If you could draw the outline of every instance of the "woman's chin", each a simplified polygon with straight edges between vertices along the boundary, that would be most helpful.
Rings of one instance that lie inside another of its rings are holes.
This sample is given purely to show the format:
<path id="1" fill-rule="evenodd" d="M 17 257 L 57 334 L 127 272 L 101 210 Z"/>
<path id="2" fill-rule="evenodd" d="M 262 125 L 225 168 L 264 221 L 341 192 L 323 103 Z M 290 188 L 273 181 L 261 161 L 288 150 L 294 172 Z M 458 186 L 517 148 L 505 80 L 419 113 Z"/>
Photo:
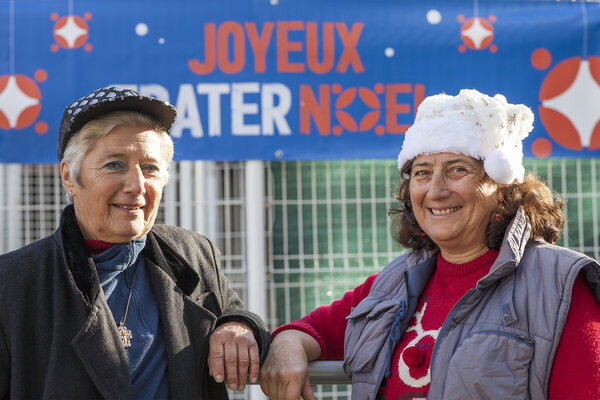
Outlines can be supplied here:
<path id="1" fill-rule="evenodd" d="M 430 239 L 440 247 L 449 246 L 447 245 L 454 246 L 459 245 L 465 242 L 461 239 L 461 235 L 459 233 L 449 232 L 435 232 L 429 235 Z"/>
<path id="2" fill-rule="evenodd" d="M 100 240 L 111 243 L 121 243 L 128 242 L 137 238 L 143 237 L 146 233 L 146 231 L 143 227 L 135 226 L 127 226 L 125 227 L 121 227 L 105 234 L 104 239 L 100 239 Z"/>

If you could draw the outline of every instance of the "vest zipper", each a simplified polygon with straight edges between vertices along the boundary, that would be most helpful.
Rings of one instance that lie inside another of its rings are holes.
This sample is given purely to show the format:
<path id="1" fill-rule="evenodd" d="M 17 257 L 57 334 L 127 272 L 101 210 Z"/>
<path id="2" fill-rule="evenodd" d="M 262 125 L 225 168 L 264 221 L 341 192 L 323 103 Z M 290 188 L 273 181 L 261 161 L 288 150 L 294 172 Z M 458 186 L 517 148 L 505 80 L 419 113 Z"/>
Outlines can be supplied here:
<path id="1" fill-rule="evenodd" d="M 533 338 L 520 335 L 514 334 L 513 335 L 513 336 L 531 345 L 535 344 Z"/>
<path id="2" fill-rule="evenodd" d="M 386 358 L 385 369 L 385 378 L 389 378 L 390 374 L 390 367 L 393 350 L 396 344 L 399 340 L 401 336 L 400 328 L 399 324 L 401 321 L 401 317 L 403 317 L 405 313 L 405 302 L 403 301 L 400 307 L 396 312 L 390 331 L 390 334 L 388 340 L 388 353 Z"/>
<path id="3" fill-rule="evenodd" d="M 492 334 L 510 337 L 516 339 L 525 343 L 528 345 L 533 346 L 535 343 L 534 339 L 530 337 L 521 335 L 514 333 L 498 330 L 480 330 L 472 333 L 462 338 L 465 339 L 469 338 L 475 334 Z"/>
<path id="4" fill-rule="evenodd" d="M 405 327 L 403 330 L 400 324 L 401 323 L 406 321 L 407 300 L 403 300 L 399 309 L 395 312 L 394 320 L 390 329 L 390 333 L 388 339 L 388 353 L 386 357 L 385 366 L 382 370 L 378 378 L 373 396 L 373 399 L 375 399 L 384 377 L 389 377 L 391 360 L 395 347 L 406 328 L 406 324 L 401 324 Z M 400 319 L 402 311 L 404 314 L 404 318 Z"/>
<path id="5" fill-rule="evenodd" d="M 477 289 L 470 289 L 455 305 L 450 312 L 441 328 L 437 339 L 435 342 L 431 360 L 430 369 L 430 385 L 433 380 L 433 368 L 436 355 L 437 351 L 439 347 L 438 345 L 442 340 L 448 329 L 449 322 L 460 307 L 475 291 Z"/>

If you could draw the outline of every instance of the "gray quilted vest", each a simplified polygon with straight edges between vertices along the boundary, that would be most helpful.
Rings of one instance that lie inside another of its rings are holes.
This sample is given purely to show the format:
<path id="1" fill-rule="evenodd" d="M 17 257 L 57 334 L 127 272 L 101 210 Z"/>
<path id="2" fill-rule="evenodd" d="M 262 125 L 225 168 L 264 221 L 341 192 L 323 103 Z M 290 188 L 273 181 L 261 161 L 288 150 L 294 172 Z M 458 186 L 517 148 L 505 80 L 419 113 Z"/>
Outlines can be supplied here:
<path id="1" fill-rule="evenodd" d="M 477 282 L 476 287 L 465 294 L 448 315 L 439 333 L 433 352 L 431 364 L 431 380 L 428 399 L 547 399 L 549 379 L 554 357 L 566 318 L 571 298 L 571 289 L 578 273 L 582 270 L 596 298 L 600 303 L 600 265 L 594 260 L 582 254 L 560 247 L 530 240 L 530 226 L 524 213 L 520 210 L 507 230 L 497 259 L 488 274 Z M 373 400 L 388 368 L 394 348 L 408 324 L 415 310 L 419 296 L 436 267 L 436 254 L 415 251 L 400 256 L 383 269 L 376 279 L 368 296 L 350 312 L 345 338 L 344 370 L 352 379 L 352 399 Z"/>

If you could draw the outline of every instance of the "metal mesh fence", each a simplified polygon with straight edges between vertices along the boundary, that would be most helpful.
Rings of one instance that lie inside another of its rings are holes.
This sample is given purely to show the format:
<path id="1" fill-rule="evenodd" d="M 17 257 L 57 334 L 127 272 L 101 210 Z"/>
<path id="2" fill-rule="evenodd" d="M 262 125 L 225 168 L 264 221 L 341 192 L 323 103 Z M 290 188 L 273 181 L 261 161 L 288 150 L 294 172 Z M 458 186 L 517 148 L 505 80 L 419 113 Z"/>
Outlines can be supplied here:
<path id="1" fill-rule="evenodd" d="M 393 196 L 398 180 L 395 162 L 388 160 L 330 161 L 274 162 L 266 164 L 267 181 L 265 199 L 268 211 L 267 222 L 268 293 L 269 305 L 268 323 L 272 328 L 300 317 L 322 304 L 327 304 L 380 269 L 403 251 L 390 237 L 387 210 L 396 205 Z M 244 188 L 244 163 L 179 162 L 173 164 L 171 181 L 165 190 L 157 222 L 176 225 L 205 234 L 216 242 L 223 254 L 222 265 L 234 288 L 246 299 L 245 225 Z M 60 212 L 65 205 L 57 165 L 0 165 L 0 254 L 51 234 L 56 229 Z M 600 174 L 600 164 L 594 159 L 555 159 L 551 160 L 526 160 L 526 168 L 542 178 L 567 201 L 565 211 L 567 222 L 559 244 L 600 259 L 599 236 L 599 217 L 600 197 L 597 191 Z M 342 399 L 349 397 L 349 387 L 325 385 L 315 388 L 318 399 Z M 233 398 L 248 398 L 245 394 L 236 394 Z"/>

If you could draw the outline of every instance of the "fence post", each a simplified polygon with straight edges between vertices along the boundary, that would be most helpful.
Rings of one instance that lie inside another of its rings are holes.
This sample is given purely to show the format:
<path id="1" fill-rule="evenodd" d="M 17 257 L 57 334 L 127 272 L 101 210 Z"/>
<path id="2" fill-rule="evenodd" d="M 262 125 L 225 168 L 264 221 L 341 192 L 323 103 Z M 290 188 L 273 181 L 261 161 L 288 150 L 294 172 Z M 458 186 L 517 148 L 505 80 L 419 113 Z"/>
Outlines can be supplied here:
<path id="1" fill-rule="evenodd" d="M 215 162 L 209 161 L 194 161 L 194 187 L 195 211 L 194 230 L 199 233 L 206 236 L 215 242 L 220 249 L 222 245 L 218 236 L 220 229 L 218 198 L 219 192 L 219 177 Z"/>
<path id="2" fill-rule="evenodd" d="M 16 164 L 8 164 L 5 169 L 6 173 L 6 179 L 5 181 L 7 194 L 6 199 L 6 217 L 5 221 L 7 228 L 7 251 L 18 249 L 24 245 L 22 240 L 23 234 L 23 227 L 21 220 L 23 213 L 23 206 L 24 202 L 22 196 L 22 165 Z"/>
<path id="3" fill-rule="evenodd" d="M 245 183 L 244 187 L 245 195 L 246 266 L 247 282 L 247 292 L 248 296 L 247 305 L 248 310 L 252 311 L 266 320 L 266 262 L 265 251 L 266 247 L 265 226 L 264 187 L 264 163 L 260 161 L 246 161 L 244 171 Z M 249 389 L 249 398 L 253 400 L 266 399 L 258 385 L 251 385 Z"/>

